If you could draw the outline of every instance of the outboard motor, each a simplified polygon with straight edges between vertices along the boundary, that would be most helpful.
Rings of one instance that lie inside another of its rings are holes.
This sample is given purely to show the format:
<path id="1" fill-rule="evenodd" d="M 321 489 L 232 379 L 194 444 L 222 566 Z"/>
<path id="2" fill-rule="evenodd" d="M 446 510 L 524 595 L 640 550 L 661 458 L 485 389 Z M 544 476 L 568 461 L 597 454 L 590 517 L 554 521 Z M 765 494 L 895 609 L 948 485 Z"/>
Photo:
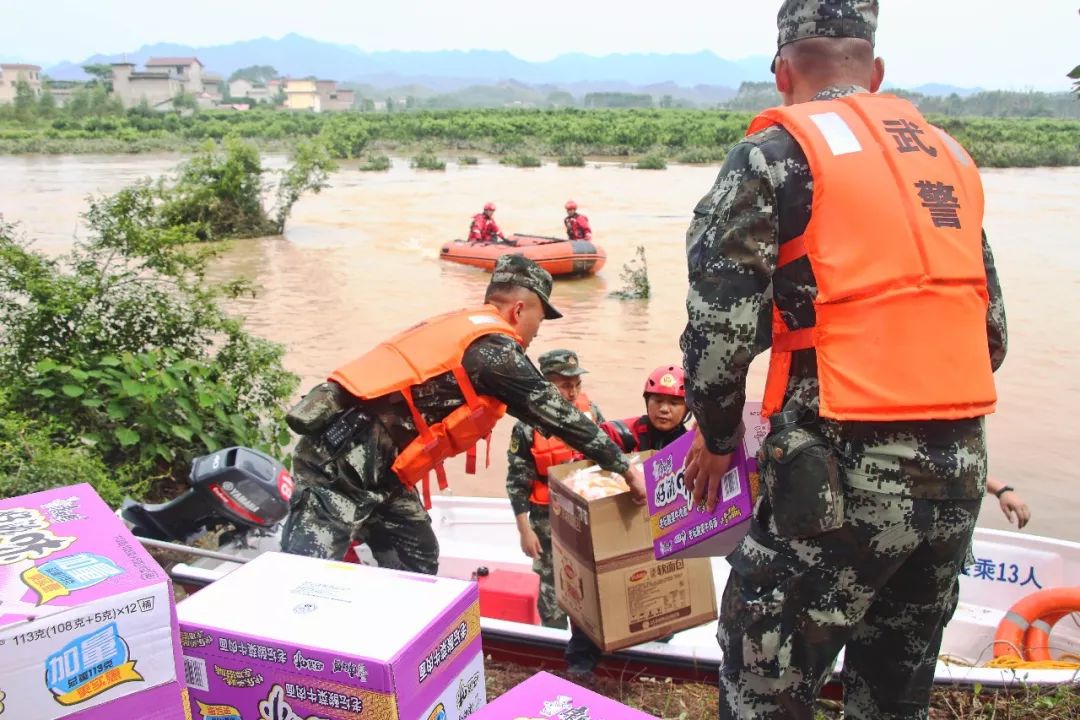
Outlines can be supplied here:
<path id="1" fill-rule="evenodd" d="M 271 528 L 288 516 L 294 483 L 290 473 L 280 462 L 261 452 L 245 447 L 229 447 L 193 460 L 189 481 L 192 487 L 182 495 L 166 503 L 147 506 L 126 500 L 120 514 L 130 524 L 135 535 L 161 540 L 181 541 L 203 530 L 230 523 L 240 530 Z"/>

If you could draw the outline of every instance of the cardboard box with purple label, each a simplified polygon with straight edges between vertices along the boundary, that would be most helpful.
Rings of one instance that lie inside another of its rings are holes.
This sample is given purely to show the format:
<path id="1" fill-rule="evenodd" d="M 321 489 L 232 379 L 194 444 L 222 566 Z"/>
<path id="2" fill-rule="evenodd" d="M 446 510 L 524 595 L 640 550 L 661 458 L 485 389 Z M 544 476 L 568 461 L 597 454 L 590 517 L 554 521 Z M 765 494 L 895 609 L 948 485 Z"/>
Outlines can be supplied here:
<path id="1" fill-rule="evenodd" d="M 610 652 L 639 644 L 717 619 L 716 593 L 709 559 L 673 559 L 658 562 L 654 557 L 646 507 L 635 504 L 627 490 L 617 490 L 610 495 L 611 486 L 624 482 L 587 462 L 573 462 L 549 469 L 550 508 L 556 600 L 572 619 L 603 651 Z"/>
<path id="2" fill-rule="evenodd" d="M 22 720 L 150 718 L 157 720 L 180 720 L 186 717 L 175 611 L 171 580 L 88 484 L 80 484 L 0 501 L 0 717 Z"/>
<path id="3" fill-rule="evenodd" d="M 178 604 L 185 670 L 195 720 L 430 720 L 462 720 L 484 705 L 486 697 L 480 634 L 479 594 L 476 583 L 272 552 L 263 554 Z"/>
<path id="4" fill-rule="evenodd" d="M 659 720 L 654 716 L 629 707 L 546 672 L 540 672 L 503 694 L 473 716 L 474 720 Z"/>
<path id="5" fill-rule="evenodd" d="M 719 503 L 713 513 L 693 506 L 692 499 L 683 482 L 685 460 L 697 431 L 690 432 L 647 459 L 644 468 L 654 556 L 658 559 L 719 557 L 728 555 L 745 535 L 748 529 L 759 487 L 757 453 L 769 429 L 768 421 L 761 418 L 759 402 L 751 402 L 744 405 L 743 416 L 745 434 L 734 454 L 730 469 L 722 478 Z"/>

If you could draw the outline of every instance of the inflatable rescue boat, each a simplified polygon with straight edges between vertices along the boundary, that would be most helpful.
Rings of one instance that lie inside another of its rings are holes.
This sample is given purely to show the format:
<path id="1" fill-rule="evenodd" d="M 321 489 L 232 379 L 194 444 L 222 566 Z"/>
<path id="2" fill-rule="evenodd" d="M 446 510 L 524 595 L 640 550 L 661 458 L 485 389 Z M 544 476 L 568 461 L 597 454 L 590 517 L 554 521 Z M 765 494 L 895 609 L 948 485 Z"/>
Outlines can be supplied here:
<path id="1" fill-rule="evenodd" d="M 444 244 L 440 253 L 441 259 L 492 271 L 498 258 L 505 253 L 522 253 L 548 271 L 553 277 L 594 275 L 602 268 L 606 260 L 606 252 L 591 241 L 579 240 L 572 241 L 554 237 L 514 234 L 508 237 L 506 242 L 473 242 L 458 240 Z"/>

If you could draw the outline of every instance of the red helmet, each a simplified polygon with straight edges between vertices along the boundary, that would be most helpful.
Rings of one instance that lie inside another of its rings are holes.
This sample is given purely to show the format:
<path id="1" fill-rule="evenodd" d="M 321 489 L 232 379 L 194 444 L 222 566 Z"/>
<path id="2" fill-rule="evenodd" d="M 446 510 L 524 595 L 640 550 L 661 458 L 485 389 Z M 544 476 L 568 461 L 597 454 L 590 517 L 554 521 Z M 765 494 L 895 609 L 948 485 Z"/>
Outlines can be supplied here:
<path id="1" fill-rule="evenodd" d="M 565 205 L 565 209 L 568 211 L 577 209 L 577 203 L 573 200 L 568 200 Z"/>
<path id="2" fill-rule="evenodd" d="M 484 205 L 483 210 L 486 211 L 495 211 L 496 209 L 494 203 L 489 202 Z"/>
<path id="3" fill-rule="evenodd" d="M 685 398 L 685 376 L 684 371 L 681 367 L 671 365 L 657 367 L 649 374 L 644 387 L 643 396 L 650 394 L 659 394 Z"/>

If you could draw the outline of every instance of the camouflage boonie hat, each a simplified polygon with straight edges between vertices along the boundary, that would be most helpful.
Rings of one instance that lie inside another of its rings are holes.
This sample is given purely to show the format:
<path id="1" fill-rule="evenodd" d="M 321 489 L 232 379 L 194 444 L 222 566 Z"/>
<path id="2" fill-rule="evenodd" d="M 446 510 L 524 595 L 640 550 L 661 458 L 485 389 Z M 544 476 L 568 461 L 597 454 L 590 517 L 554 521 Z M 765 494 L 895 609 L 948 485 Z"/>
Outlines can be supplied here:
<path id="1" fill-rule="evenodd" d="M 552 276 L 540 266 L 520 253 L 500 255 L 495 265 L 490 282 L 494 284 L 499 283 L 510 283 L 532 290 L 540 299 L 544 308 L 544 318 L 549 319 L 557 319 L 563 316 L 550 302 L 550 296 L 553 284 Z"/>
<path id="2" fill-rule="evenodd" d="M 879 5 L 878 0 L 785 0 L 777 16 L 778 35 L 777 53 L 770 68 L 774 73 L 780 47 L 803 39 L 815 37 L 855 38 L 867 40 L 874 45 Z"/>
<path id="3" fill-rule="evenodd" d="M 564 349 L 555 349 L 547 352 L 540 356 L 539 365 L 541 373 L 545 375 L 554 374 L 571 377 L 579 376 L 588 372 L 579 365 L 578 356 L 572 351 Z"/>

